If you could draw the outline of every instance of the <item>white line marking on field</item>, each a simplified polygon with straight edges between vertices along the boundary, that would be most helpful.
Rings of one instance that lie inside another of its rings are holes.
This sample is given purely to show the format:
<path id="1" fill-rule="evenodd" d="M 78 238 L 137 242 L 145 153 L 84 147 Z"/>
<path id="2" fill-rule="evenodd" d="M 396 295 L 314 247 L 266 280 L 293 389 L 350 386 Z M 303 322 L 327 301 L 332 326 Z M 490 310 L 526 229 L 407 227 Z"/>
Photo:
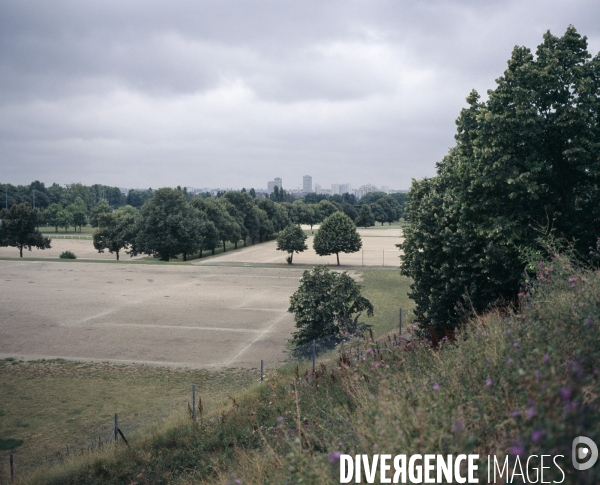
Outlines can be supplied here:
<path id="1" fill-rule="evenodd" d="M 270 326 L 257 336 L 250 344 L 245 347 L 229 361 L 223 365 L 229 366 L 236 361 L 239 356 L 241 355 L 249 348 L 266 334 L 278 323 L 288 314 L 284 314 L 273 322 Z"/>
<path id="2" fill-rule="evenodd" d="M 244 329 L 234 328 L 212 327 L 185 326 L 171 325 L 142 324 L 126 323 L 120 324 L 118 323 L 102 322 L 98 322 L 85 325 L 81 323 L 70 324 L 66 323 L 59 326 L 66 327 L 118 327 L 116 328 L 127 327 L 142 328 L 146 329 L 151 328 L 167 329 L 172 330 L 180 329 L 185 330 L 196 330 L 221 331 L 247 333 L 260 333 L 263 331 L 259 329 Z"/>

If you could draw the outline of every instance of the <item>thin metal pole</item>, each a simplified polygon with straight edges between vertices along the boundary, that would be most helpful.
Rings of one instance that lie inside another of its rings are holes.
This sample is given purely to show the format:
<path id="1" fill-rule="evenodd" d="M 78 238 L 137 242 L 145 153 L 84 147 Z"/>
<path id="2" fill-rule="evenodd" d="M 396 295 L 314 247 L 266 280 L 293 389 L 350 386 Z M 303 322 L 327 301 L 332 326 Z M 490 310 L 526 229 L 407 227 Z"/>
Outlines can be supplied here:
<path id="1" fill-rule="evenodd" d="M 117 443 L 118 437 L 118 415 L 119 414 L 115 413 L 114 418 L 114 435 L 115 443 Z"/>
<path id="2" fill-rule="evenodd" d="M 14 479 L 14 460 L 13 453 L 10 453 L 9 457 L 10 471 L 10 477 L 11 483 Z"/>
<path id="3" fill-rule="evenodd" d="M 261 382 L 264 381 L 264 360 L 261 360 L 260 366 Z"/>
<path id="4" fill-rule="evenodd" d="M 192 418 L 195 423 L 196 419 L 196 409 L 195 405 L 196 401 L 196 386 L 194 385 L 192 385 Z"/>
<path id="5" fill-rule="evenodd" d="M 313 373 L 315 372 L 315 368 L 316 352 L 316 342 L 317 341 L 313 340 L 312 345 L 312 369 Z"/>
<path id="6" fill-rule="evenodd" d="M 400 308 L 399 313 L 399 334 L 401 337 L 402 333 L 402 329 L 403 317 L 403 312 L 402 308 Z"/>

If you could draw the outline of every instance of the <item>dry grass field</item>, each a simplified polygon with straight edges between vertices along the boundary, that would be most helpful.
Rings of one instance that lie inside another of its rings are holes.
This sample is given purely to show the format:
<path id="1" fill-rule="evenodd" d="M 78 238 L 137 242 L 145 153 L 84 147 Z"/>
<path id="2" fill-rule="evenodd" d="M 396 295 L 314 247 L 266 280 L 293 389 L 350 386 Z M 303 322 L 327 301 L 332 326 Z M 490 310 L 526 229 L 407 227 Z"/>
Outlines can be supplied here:
<path id="1" fill-rule="evenodd" d="M 88 360 L 206 368 L 232 366 L 256 367 L 261 358 L 272 363 L 284 358 L 282 350 L 293 329 L 293 316 L 287 312 L 290 296 L 297 287 L 302 271 L 292 269 L 238 268 L 171 265 L 111 265 L 77 262 L 0 261 L 2 304 L 0 308 L 0 357 L 23 357 L 27 359 L 62 358 L 83 361 Z"/>

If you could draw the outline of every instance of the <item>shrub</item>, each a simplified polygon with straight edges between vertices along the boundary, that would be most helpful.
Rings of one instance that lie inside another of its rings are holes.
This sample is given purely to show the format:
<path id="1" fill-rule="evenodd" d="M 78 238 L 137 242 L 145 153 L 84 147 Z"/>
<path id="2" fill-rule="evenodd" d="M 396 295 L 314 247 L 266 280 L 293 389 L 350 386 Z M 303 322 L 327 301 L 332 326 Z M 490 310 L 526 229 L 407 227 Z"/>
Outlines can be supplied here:
<path id="1" fill-rule="evenodd" d="M 69 250 L 65 250 L 67 251 L 62 252 L 59 257 L 61 259 L 76 259 L 76 255 L 71 251 Z"/>

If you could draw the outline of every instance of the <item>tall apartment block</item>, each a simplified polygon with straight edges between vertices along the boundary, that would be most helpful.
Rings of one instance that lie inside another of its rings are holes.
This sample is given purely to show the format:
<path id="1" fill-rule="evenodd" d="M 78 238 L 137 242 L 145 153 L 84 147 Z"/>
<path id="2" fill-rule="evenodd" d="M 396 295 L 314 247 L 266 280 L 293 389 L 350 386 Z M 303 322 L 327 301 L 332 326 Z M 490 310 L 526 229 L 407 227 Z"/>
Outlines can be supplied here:
<path id="1" fill-rule="evenodd" d="M 308 175 L 304 175 L 306 176 L 303 176 L 303 192 L 306 193 L 311 193 L 312 191 L 312 176 Z"/>

